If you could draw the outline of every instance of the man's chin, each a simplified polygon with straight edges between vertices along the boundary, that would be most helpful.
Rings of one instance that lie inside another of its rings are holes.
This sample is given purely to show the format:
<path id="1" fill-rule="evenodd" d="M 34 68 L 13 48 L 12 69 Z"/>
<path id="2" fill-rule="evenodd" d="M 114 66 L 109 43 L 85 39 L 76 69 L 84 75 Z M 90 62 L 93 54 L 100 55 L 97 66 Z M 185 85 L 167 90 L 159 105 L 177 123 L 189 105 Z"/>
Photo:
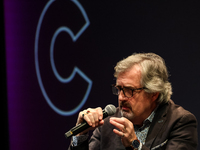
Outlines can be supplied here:
<path id="1" fill-rule="evenodd" d="M 122 108 L 121 112 L 121 116 L 126 118 L 130 120 L 132 120 L 134 117 L 133 113 L 129 110 L 130 111 L 126 110 L 123 110 Z"/>

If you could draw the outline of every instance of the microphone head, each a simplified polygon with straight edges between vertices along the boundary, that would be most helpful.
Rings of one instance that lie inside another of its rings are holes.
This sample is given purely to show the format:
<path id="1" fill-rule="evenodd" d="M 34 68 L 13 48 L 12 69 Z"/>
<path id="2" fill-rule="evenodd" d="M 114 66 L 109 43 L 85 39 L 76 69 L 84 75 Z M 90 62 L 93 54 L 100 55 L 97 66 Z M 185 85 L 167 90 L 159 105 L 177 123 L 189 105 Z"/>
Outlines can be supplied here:
<path id="1" fill-rule="evenodd" d="M 104 110 L 105 110 L 106 113 L 107 111 L 108 116 L 115 114 L 116 110 L 116 107 L 114 105 L 110 104 L 106 106 Z"/>

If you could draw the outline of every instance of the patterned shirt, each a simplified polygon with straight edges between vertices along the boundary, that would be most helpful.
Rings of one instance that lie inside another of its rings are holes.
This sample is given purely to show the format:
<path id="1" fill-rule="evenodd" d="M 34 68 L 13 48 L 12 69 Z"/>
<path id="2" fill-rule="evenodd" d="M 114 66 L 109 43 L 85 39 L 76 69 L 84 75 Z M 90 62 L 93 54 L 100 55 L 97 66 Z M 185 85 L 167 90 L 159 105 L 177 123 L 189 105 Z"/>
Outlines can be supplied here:
<path id="1" fill-rule="evenodd" d="M 138 150 L 140 150 L 141 146 L 141 144 L 144 145 L 145 143 L 146 138 L 149 130 L 150 125 L 155 115 L 155 110 L 154 110 L 147 119 L 144 120 L 143 125 L 143 126 L 139 128 L 138 126 L 134 125 L 135 132 L 137 137 L 140 142 L 141 142 L 140 147 Z"/>

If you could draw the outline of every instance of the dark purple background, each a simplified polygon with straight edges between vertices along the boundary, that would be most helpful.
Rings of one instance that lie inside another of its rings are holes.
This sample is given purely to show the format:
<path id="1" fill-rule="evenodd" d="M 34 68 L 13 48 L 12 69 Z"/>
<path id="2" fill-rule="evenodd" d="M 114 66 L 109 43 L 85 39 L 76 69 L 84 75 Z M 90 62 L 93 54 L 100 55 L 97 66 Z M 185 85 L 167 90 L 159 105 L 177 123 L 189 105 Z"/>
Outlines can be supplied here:
<path id="1" fill-rule="evenodd" d="M 198 120 L 200 119 L 199 106 L 200 73 L 199 69 L 200 63 L 200 24 L 199 3 L 190 1 L 178 3 L 159 2 L 155 3 L 136 2 L 128 0 L 92 1 L 85 1 L 81 0 L 79 1 L 85 10 L 90 21 L 89 26 L 76 42 L 72 42 L 68 34 L 60 34 L 58 38 L 58 42 L 55 46 L 55 59 L 59 72 L 65 77 L 69 76 L 76 64 L 93 82 L 92 89 L 90 94 L 85 104 L 81 109 L 100 106 L 103 108 L 108 104 L 112 103 L 117 106 L 117 98 L 111 94 L 110 85 L 115 82 L 113 75 L 113 68 L 118 61 L 135 52 L 153 52 L 162 56 L 166 61 L 167 66 L 170 73 L 170 82 L 172 82 L 173 92 L 172 99 L 178 104 L 195 114 Z M 64 138 L 64 133 L 74 126 L 76 121 L 77 113 L 72 116 L 61 116 L 51 109 L 47 103 L 41 91 L 36 74 L 34 49 L 36 30 L 40 16 L 45 6 L 48 1 L 4 0 L 5 52 L 6 67 L 7 95 L 8 112 L 9 146 L 10 150 L 18 150 L 67 149 L 70 140 Z M 83 25 L 83 21 L 76 6 L 72 2 L 65 0 L 55 1 L 56 7 L 52 9 L 44 22 L 42 31 L 44 36 L 40 51 L 40 60 L 42 63 L 43 80 L 50 84 L 45 87 L 50 94 L 55 105 L 63 109 L 71 110 L 79 102 L 87 86 L 79 75 L 75 77 L 74 82 L 67 87 L 58 84 L 56 80 L 53 80 L 53 74 L 50 65 L 50 54 L 48 46 L 53 33 L 57 27 L 67 24 L 71 28 L 76 31 Z"/>

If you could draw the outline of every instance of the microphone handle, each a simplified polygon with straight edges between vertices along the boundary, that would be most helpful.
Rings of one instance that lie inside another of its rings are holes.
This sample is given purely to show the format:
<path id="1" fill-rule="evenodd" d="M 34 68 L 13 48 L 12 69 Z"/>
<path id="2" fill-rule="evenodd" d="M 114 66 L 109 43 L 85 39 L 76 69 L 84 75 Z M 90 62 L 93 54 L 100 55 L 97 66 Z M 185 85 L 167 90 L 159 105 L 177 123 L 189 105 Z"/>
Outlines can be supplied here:
<path id="1" fill-rule="evenodd" d="M 72 128 L 72 129 L 65 133 L 65 137 L 68 138 L 69 138 L 74 135 L 76 135 L 81 132 L 89 128 L 91 126 L 85 121 L 83 122 Z M 103 110 L 103 119 L 107 117 L 108 117 L 108 113 L 107 112 Z"/>

